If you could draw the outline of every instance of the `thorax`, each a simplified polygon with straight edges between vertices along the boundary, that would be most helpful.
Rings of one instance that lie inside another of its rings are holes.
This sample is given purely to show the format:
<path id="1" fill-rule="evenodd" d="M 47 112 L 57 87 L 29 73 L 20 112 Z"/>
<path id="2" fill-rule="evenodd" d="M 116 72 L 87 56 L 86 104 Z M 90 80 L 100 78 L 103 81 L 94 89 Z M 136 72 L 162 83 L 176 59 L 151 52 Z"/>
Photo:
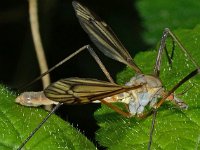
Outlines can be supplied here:
<path id="1" fill-rule="evenodd" d="M 145 75 L 141 74 L 131 78 L 130 81 L 125 84 L 127 86 L 142 85 L 144 85 L 140 88 L 119 94 L 112 97 L 105 98 L 104 100 L 111 102 L 122 102 L 128 104 L 129 112 L 133 115 L 140 114 L 144 111 L 145 105 L 146 107 L 149 103 L 150 107 L 151 107 L 156 103 L 158 98 L 162 96 L 161 95 L 164 91 L 164 89 L 160 80 L 160 79 L 150 75 Z"/>

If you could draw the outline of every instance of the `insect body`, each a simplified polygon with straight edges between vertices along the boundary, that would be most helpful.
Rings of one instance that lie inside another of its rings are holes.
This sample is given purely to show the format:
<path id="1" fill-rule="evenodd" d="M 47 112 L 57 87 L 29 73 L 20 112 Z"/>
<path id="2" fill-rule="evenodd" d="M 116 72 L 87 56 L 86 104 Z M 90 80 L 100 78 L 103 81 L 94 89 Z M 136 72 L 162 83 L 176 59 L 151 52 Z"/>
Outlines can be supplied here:
<path id="1" fill-rule="evenodd" d="M 109 103 L 116 102 L 120 102 L 124 103 L 128 105 L 129 113 L 130 113 L 128 117 L 142 114 L 146 105 L 150 104 L 150 107 L 154 107 L 158 100 L 164 93 L 164 89 L 160 80 L 159 79 L 149 75 L 144 75 L 142 74 L 135 77 L 131 78 L 131 80 L 124 85 L 126 86 L 121 86 L 108 82 L 92 79 L 76 78 L 72 78 L 62 79 L 52 84 L 43 91 L 39 92 L 25 92 L 21 94 L 16 98 L 16 102 L 26 106 L 31 106 L 36 107 L 42 105 L 57 104 L 60 102 L 67 104 L 74 104 L 95 103 L 100 102 L 103 100 Z M 181 100 L 177 98 L 172 94 L 170 98 L 170 95 L 168 98 L 176 102 L 179 106 L 183 108 L 187 108 L 187 105 Z M 114 94 L 118 92 L 120 94 Z M 50 100 L 53 99 L 54 101 Z"/>
<path id="2" fill-rule="evenodd" d="M 142 75 L 138 75 L 132 78 L 131 79 L 128 83 L 126 83 L 127 86 L 132 84 L 145 83 L 146 83 L 143 87 L 135 90 L 136 91 L 131 91 L 132 95 L 133 95 L 133 99 L 129 101 L 129 103 L 128 104 L 130 113 L 134 115 L 135 114 L 142 114 L 144 110 L 145 106 L 149 104 L 151 108 L 155 105 L 162 94 L 163 92 L 164 94 L 164 89 L 160 80 L 159 79 L 149 75 L 145 75 L 141 74 Z"/>
<path id="3" fill-rule="evenodd" d="M 26 92 L 22 93 L 16 98 L 15 102 L 25 106 L 37 107 L 43 105 L 47 105 L 58 104 L 58 102 L 52 101 L 45 96 L 43 91 L 39 91 L 41 92 Z"/>
<path id="4" fill-rule="evenodd" d="M 114 102 L 122 102 L 128 105 L 130 111 L 128 117 L 138 114 L 143 113 L 144 107 L 150 103 L 151 107 L 157 102 L 157 98 L 163 90 L 160 80 L 149 75 L 140 75 L 133 78 L 125 86 L 121 86 L 111 83 L 92 79 L 76 78 L 72 78 L 62 79 L 52 84 L 45 89 L 44 93 L 46 97 L 52 100 L 68 104 L 79 104 L 90 103 L 97 100 L 109 102 L 109 103 Z"/>
<path id="5" fill-rule="evenodd" d="M 144 109 L 146 105 L 150 104 L 152 108 L 157 101 L 158 97 L 164 93 L 164 89 L 159 79 L 149 75 L 141 75 L 134 77 L 128 82 L 127 82 L 125 86 L 121 86 L 108 82 L 98 80 L 94 79 L 82 78 L 70 78 L 62 79 L 54 83 L 47 87 L 44 91 L 38 92 L 25 92 L 21 94 L 21 95 L 17 97 L 16 102 L 26 106 L 32 106 L 36 107 L 42 105 L 56 104 L 60 102 L 67 104 L 82 104 L 95 102 L 99 102 L 103 100 L 109 103 L 116 102 L 121 102 L 127 104 L 129 109 L 129 113 L 130 113 L 128 117 L 138 114 L 138 115 L 142 114 Z"/>
<path id="6" fill-rule="evenodd" d="M 104 101 L 109 103 L 114 102 L 121 102 L 127 104 L 129 108 L 129 112 L 126 117 L 128 117 L 143 113 L 144 107 L 149 104 L 152 108 L 156 102 L 158 97 L 164 92 L 162 85 L 159 79 L 149 75 L 141 75 L 143 74 L 133 77 L 125 86 L 121 86 L 111 83 L 103 81 L 92 79 L 76 78 L 72 78 L 62 79 L 52 84 L 45 89 L 44 93 L 48 99 L 49 99 L 67 104 L 79 104 L 90 103 L 97 100 Z"/>

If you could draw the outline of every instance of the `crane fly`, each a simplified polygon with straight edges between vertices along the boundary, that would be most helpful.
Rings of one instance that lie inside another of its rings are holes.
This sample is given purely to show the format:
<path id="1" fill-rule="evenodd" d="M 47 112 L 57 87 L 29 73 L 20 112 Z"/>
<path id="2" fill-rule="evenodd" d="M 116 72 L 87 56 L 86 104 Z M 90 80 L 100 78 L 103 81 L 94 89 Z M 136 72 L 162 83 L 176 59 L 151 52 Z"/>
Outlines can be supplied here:
<path id="1" fill-rule="evenodd" d="M 78 2 L 74 1 L 72 3 L 77 17 L 82 27 L 89 36 L 91 40 L 103 54 L 130 67 L 135 71 L 136 75 L 129 80 L 124 86 L 119 85 L 115 83 L 102 65 L 100 61 L 97 61 L 108 78 L 110 82 L 102 81 L 96 79 L 82 78 L 76 78 L 74 77 L 63 79 L 51 84 L 40 93 L 23 93 L 15 100 L 19 103 L 30 106 L 36 106 L 48 103 L 50 99 L 56 106 L 35 130 L 30 135 L 22 144 L 19 148 L 20 149 L 26 144 L 35 133 L 44 123 L 59 106 L 63 104 L 73 105 L 74 104 L 84 104 L 99 101 L 111 108 L 123 116 L 130 117 L 134 116 L 139 117 L 145 117 L 145 107 L 149 106 L 154 111 L 154 116 L 150 133 L 150 137 L 148 149 L 150 149 L 156 114 L 158 108 L 162 105 L 165 100 L 170 100 L 182 109 L 187 109 L 188 106 L 174 94 L 175 90 L 181 86 L 184 83 L 199 73 L 199 66 L 179 41 L 177 37 L 167 28 L 164 31 L 161 40 L 153 72 L 151 75 L 145 75 L 134 61 L 126 49 L 118 39 L 110 27 L 96 15 L 86 7 Z M 170 65 L 172 62 L 172 58 L 167 51 L 166 46 L 166 40 L 168 36 L 179 46 L 182 51 L 191 61 L 197 69 L 194 70 L 176 84 L 172 89 L 168 91 L 163 87 L 162 82 L 159 77 L 163 52 L 165 51 Z M 127 107 L 127 112 L 122 111 L 121 109 L 111 104 L 113 102 L 123 102 Z M 92 48 L 88 45 L 86 48 L 90 51 Z M 43 102 L 42 99 L 46 99 Z"/>

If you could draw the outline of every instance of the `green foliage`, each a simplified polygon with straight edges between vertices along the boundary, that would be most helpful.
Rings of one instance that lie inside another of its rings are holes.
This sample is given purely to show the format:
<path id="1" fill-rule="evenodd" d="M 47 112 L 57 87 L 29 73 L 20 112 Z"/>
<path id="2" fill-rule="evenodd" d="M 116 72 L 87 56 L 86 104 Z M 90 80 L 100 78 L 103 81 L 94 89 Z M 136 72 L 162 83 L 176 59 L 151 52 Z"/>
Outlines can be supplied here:
<path id="1" fill-rule="evenodd" d="M 200 102 L 199 100 L 200 94 L 199 90 L 200 86 L 200 78 L 198 74 L 197 76 L 187 82 L 175 92 L 176 95 L 187 103 L 189 107 L 187 110 L 181 110 L 176 106 L 169 102 L 166 102 L 159 108 L 155 126 L 155 130 L 153 134 L 153 138 L 152 149 L 199 149 L 200 147 L 199 141 L 200 133 Z M 96 137 L 100 144 L 114 150 L 126 149 L 131 150 L 147 149 L 152 117 L 147 117 L 146 119 L 130 118 L 132 119 L 125 118 L 105 106 L 104 106 L 95 113 L 95 117 L 97 120 L 100 128 L 96 134 Z M 172 68 L 170 69 L 165 55 L 163 58 L 161 73 L 160 77 L 165 87 L 169 90 L 179 81 L 193 70 L 195 69 L 195 65 L 184 54 L 176 44 Z M 177 30 L 175 33 L 185 47 L 195 60 L 200 63 L 199 56 L 200 58 L 200 26 L 198 26 L 192 30 Z M 154 66 L 157 53 L 157 51 L 153 50 L 152 51 L 142 52 L 137 55 L 134 59 L 137 64 L 141 67 L 145 74 L 151 74 Z M 126 68 L 123 72 L 118 75 L 118 82 L 122 84 L 128 81 L 135 74 L 130 68 Z M 167 48 L 170 54 L 172 47 L 170 38 L 167 43 Z M 189 88 L 182 96 L 178 94 Z"/>
<path id="2" fill-rule="evenodd" d="M 146 42 L 150 44 L 155 44 L 161 36 L 161 31 L 165 28 L 167 27 L 172 29 L 173 30 L 177 29 L 178 28 L 192 28 L 197 24 L 199 23 L 199 19 L 200 13 L 199 9 L 200 7 L 200 1 L 192 0 L 189 1 L 185 0 L 176 0 L 178 1 L 170 0 L 161 0 L 163 1 L 157 0 L 150 0 L 152 1 L 146 0 L 138 0 L 136 3 L 136 7 L 137 7 L 142 20 L 142 24 L 145 30 L 144 34 L 143 36 Z"/>
<path id="3" fill-rule="evenodd" d="M 47 112 L 41 109 L 24 107 L 16 104 L 13 100 L 17 97 L 14 94 L 4 87 L 0 85 L 0 120 L 1 118 L 0 126 L 1 130 L 0 131 L 0 138 L 1 142 L 0 149 L 5 150 L 17 149 L 19 146 L 37 126 L 47 114 Z M 80 149 L 84 148 L 89 149 L 96 149 L 94 145 L 84 136 L 78 131 L 74 128 L 68 123 L 62 120 L 55 115 L 53 115 L 25 146 L 26 149 L 36 150 L 37 149 L 49 149 L 53 150 L 62 149 Z"/>

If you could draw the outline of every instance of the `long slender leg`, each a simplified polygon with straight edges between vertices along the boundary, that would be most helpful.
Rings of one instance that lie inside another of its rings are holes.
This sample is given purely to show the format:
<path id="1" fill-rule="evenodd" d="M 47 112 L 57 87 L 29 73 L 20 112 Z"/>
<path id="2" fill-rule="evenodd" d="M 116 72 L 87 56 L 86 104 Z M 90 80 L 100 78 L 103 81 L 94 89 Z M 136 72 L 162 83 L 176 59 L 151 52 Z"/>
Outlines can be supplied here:
<path id="1" fill-rule="evenodd" d="M 188 75 L 176 84 L 170 91 L 165 94 L 165 95 L 155 106 L 156 109 L 160 107 L 167 97 L 169 96 L 183 84 L 190 79 L 200 73 L 200 68 L 193 70 L 192 72 L 188 74 Z"/>
<path id="2" fill-rule="evenodd" d="M 30 134 L 26 139 L 27 140 L 24 140 L 22 144 L 17 148 L 17 150 L 21 150 L 26 144 L 34 135 L 41 127 L 48 119 L 62 104 L 63 106 L 63 103 L 58 103 L 52 110 L 52 111 L 48 113 L 48 114 L 42 121 Z"/>
<path id="3" fill-rule="evenodd" d="M 82 47 L 70 55 L 68 56 L 64 59 L 52 67 L 50 69 L 39 76 L 32 81 L 27 84 L 24 85 L 19 88 L 20 90 L 24 89 L 29 86 L 31 85 L 40 79 L 44 76 L 52 71 L 67 61 L 78 54 L 79 53 L 87 48 L 88 45 L 86 45 Z"/>
<path id="4" fill-rule="evenodd" d="M 182 44 L 173 32 L 172 32 L 167 28 L 164 30 L 169 33 L 167 34 L 171 35 L 170 36 L 174 41 L 175 42 L 177 43 L 180 48 L 183 52 L 183 53 L 187 55 L 188 58 L 192 61 L 196 68 L 199 68 L 200 66 L 198 64 L 193 58 L 188 51 Z"/>
<path id="5" fill-rule="evenodd" d="M 150 132 L 149 141 L 148 146 L 148 150 L 150 150 L 152 142 L 153 134 L 155 126 L 155 122 L 157 113 L 157 109 L 154 109 L 153 112 L 152 124 Z"/>
<path id="6" fill-rule="evenodd" d="M 32 81 L 27 84 L 24 85 L 19 88 L 21 90 L 22 90 L 31 85 L 40 79 L 44 76 L 60 66 L 78 54 L 84 50 L 86 50 L 87 49 L 93 57 L 100 67 L 105 74 L 108 79 L 110 82 L 114 82 L 107 70 L 99 58 L 91 47 L 90 45 L 86 45 L 82 47 L 70 55 L 65 58 L 61 61 L 55 65 L 47 71 L 42 74 L 36 78 Z"/>
<path id="7" fill-rule="evenodd" d="M 161 61 L 164 48 L 165 48 L 167 36 L 168 36 L 168 32 L 167 32 L 164 30 L 160 43 L 160 47 L 159 47 L 157 56 L 156 61 L 154 68 L 154 75 L 158 77 L 159 77 L 160 71 Z"/>
<path id="8" fill-rule="evenodd" d="M 128 112 L 125 112 L 120 109 L 119 108 L 115 106 L 110 103 L 106 102 L 108 101 L 101 100 L 101 103 L 106 105 L 112 109 L 119 114 L 125 117 L 130 118 L 131 116 L 132 115 Z"/>
<path id="9" fill-rule="evenodd" d="M 169 30 L 171 29 L 166 28 L 163 33 L 161 40 L 159 49 L 158 50 L 158 54 L 156 60 L 156 62 L 154 68 L 154 75 L 159 76 L 161 63 L 162 59 L 162 54 L 164 49 L 165 50 L 170 64 L 170 59 L 174 58 L 173 57 L 174 52 L 174 48 L 172 48 L 172 53 L 170 57 L 169 56 L 167 50 L 165 48 L 166 44 L 166 40 L 168 36 L 170 36 L 173 42 L 173 47 L 174 45 L 174 41 L 179 46 L 183 53 L 187 55 L 187 56 L 192 62 L 195 66 L 197 68 L 199 68 L 199 65 L 197 63 L 188 52 L 186 48 L 182 45 L 178 38 Z"/>
<path id="10" fill-rule="evenodd" d="M 89 44 L 87 48 L 90 53 L 97 63 L 103 72 L 106 76 L 108 80 L 112 83 L 115 83 L 111 76 L 101 61 L 93 49 Z"/>

